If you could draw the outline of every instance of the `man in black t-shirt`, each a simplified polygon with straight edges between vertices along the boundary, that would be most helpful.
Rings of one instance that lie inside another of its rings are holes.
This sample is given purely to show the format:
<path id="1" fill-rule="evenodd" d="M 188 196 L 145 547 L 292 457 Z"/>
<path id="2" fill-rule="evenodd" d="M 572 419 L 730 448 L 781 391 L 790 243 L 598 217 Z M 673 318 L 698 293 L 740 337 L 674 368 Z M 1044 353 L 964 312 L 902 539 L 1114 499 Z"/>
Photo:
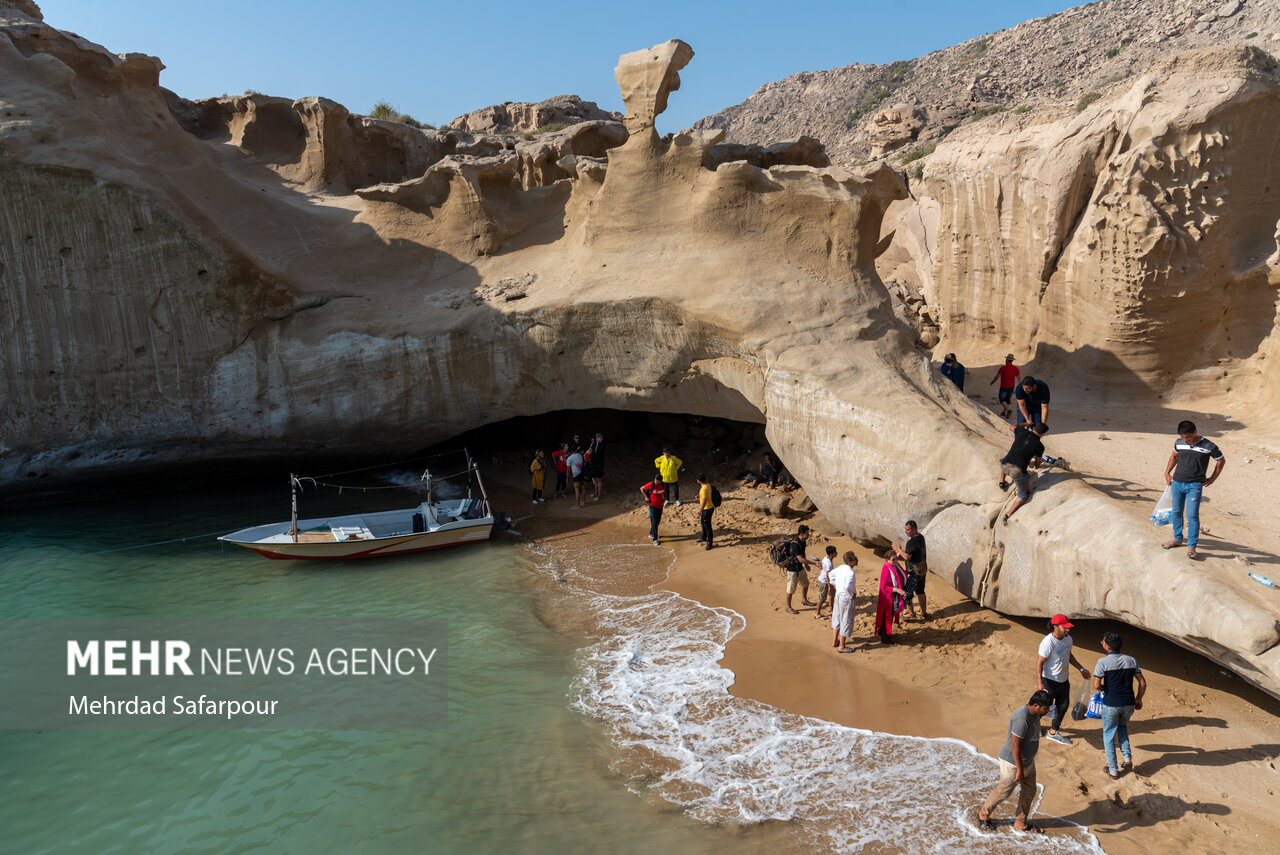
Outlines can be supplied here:
<path id="1" fill-rule="evenodd" d="M 1026 502 L 1031 492 L 1029 469 L 1038 468 L 1045 453 L 1045 448 L 1040 438 L 1048 432 L 1048 426 L 1041 422 L 1030 428 L 1019 425 L 1012 426 L 1014 440 L 1007 454 L 1000 460 L 1001 468 L 1000 489 L 1004 490 L 1007 486 L 1006 478 L 1012 480 L 1017 490 L 1017 496 L 1007 513 L 1003 517 L 1003 521 L 1006 525 L 1010 517 Z"/>
<path id="2" fill-rule="evenodd" d="M 807 606 L 815 606 L 808 599 L 809 583 L 805 565 L 818 566 L 816 562 L 805 556 L 805 548 L 811 532 L 807 525 L 799 525 L 795 539 L 787 543 L 788 562 L 785 566 L 787 580 L 786 591 L 786 611 L 791 614 L 799 614 L 792 606 L 792 597 L 797 587 L 802 588 L 802 605 Z"/>
<path id="3" fill-rule="evenodd" d="M 908 584 L 905 604 L 910 608 L 913 615 L 915 611 L 913 600 L 918 594 L 922 620 L 929 620 L 925 587 L 927 578 L 927 549 L 924 535 L 920 533 L 916 521 L 908 520 L 903 527 L 908 539 L 904 545 L 892 544 L 893 551 L 907 562 L 908 572 L 912 572 L 915 577 L 914 592 Z"/>
<path id="4" fill-rule="evenodd" d="M 1050 399 L 1050 391 L 1047 383 L 1037 380 L 1033 377 L 1028 375 L 1023 378 L 1020 385 L 1015 390 L 1014 397 L 1020 423 L 1030 426 L 1035 424 L 1047 422 Z"/>
<path id="5" fill-rule="evenodd" d="M 1198 435 L 1195 423 L 1185 420 L 1178 424 L 1178 436 L 1163 476 L 1171 489 L 1173 528 L 1173 539 L 1163 544 L 1165 550 L 1183 546 L 1183 525 L 1184 507 L 1186 518 L 1188 557 L 1194 560 L 1199 558 L 1196 548 L 1200 529 L 1199 510 L 1203 488 L 1214 483 L 1225 466 L 1225 456 L 1214 443 Z M 1215 465 L 1213 475 L 1208 475 L 1208 463 L 1212 459 Z"/>

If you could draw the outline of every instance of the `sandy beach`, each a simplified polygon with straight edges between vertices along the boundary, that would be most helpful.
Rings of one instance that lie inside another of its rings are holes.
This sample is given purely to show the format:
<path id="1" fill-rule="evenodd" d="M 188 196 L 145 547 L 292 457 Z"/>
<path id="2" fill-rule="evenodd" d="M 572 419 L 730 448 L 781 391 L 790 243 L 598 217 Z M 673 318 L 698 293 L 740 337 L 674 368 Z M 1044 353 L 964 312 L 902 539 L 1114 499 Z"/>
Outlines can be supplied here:
<path id="1" fill-rule="evenodd" d="M 745 617 L 745 629 L 729 641 L 722 664 L 735 674 L 731 693 L 791 712 L 857 728 L 902 735 L 958 738 L 993 756 L 1005 738 L 1008 715 L 1034 691 L 1036 649 L 1047 628 L 1044 619 L 1012 619 L 976 605 L 933 575 L 928 586 L 930 622 L 903 621 L 896 646 L 881 646 L 873 635 L 874 593 L 882 560 L 836 532 L 820 513 L 793 514 L 785 520 L 764 516 L 750 508 L 751 489 L 736 482 L 741 466 L 721 466 L 707 471 L 725 496 L 715 517 L 716 547 L 708 552 L 698 544 L 697 510 L 691 503 L 668 508 L 661 528 L 662 546 L 652 550 L 652 572 L 670 575 L 660 586 L 708 606 L 728 608 Z M 1063 722 L 1070 747 L 1044 740 L 1036 763 L 1044 794 L 1035 816 L 1052 835 L 1067 822 L 1087 825 L 1107 852 L 1119 854 L 1177 850 L 1189 853 L 1268 851 L 1280 845 L 1280 770 L 1280 703 L 1214 664 L 1167 641 L 1114 622 L 1077 620 L 1073 634 L 1077 658 L 1090 670 L 1102 653 L 1099 639 L 1108 630 L 1120 631 L 1150 682 L 1145 704 L 1130 723 L 1136 768 L 1116 782 L 1104 775 L 1100 721 Z M 575 551 L 621 542 L 647 544 L 648 519 L 637 487 L 647 479 L 648 461 L 627 447 L 612 450 L 604 500 L 574 510 L 571 499 L 556 499 L 515 515 L 521 534 L 535 541 L 573 541 Z M 859 555 L 853 654 L 839 654 L 831 647 L 831 625 L 795 599 L 798 616 L 784 612 L 784 574 L 767 560 L 767 545 L 802 522 L 814 528 L 810 554 L 818 557 L 829 543 Z M 524 474 L 511 465 L 502 473 L 503 492 L 515 508 Z M 686 466 L 681 498 L 692 498 L 696 484 Z M 1008 818 L 1014 805 L 1007 801 L 994 816 Z M 1082 689 L 1078 675 L 1072 682 L 1073 697 Z"/>

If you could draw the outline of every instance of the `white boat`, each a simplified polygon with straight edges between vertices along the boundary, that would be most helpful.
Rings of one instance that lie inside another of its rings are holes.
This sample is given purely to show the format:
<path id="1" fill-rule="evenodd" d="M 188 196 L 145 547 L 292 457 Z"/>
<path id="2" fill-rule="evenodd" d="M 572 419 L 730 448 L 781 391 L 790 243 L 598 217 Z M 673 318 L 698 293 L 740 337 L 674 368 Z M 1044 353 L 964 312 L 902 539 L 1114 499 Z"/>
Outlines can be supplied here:
<path id="1" fill-rule="evenodd" d="M 297 519 L 297 495 L 306 483 L 323 484 L 315 479 L 290 475 L 293 496 L 293 517 L 288 521 L 251 527 L 217 538 L 222 541 L 244 547 L 271 559 L 302 559 L 341 560 L 403 554 L 487 541 L 495 521 L 478 472 L 468 454 L 466 474 L 474 475 L 481 496 L 445 499 L 433 498 L 429 489 L 426 501 L 410 508 L 307 519 Z M 429 486 L 432 482 L 429 470 L 422 477 Z"/>

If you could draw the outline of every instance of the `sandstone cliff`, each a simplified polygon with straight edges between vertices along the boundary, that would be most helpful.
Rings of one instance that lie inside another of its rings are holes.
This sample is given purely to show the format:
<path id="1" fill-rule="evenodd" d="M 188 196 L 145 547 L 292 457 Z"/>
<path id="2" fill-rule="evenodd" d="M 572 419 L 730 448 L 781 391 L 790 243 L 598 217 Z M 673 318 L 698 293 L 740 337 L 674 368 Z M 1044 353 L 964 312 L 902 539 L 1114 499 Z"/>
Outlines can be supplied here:
<path id="1" fill-rule="evenodd" d="M 85 476 L 217 459 L 266 460 L 286 449 L 391 451 L 415 448 L 487 422 L 574 406 L 696 413 L 764 422 L 771 443 L 832 521 L 862 540 L 883 541 L 910 515 L 928 524 L 932 569 L 975 598 L 1011 613 L 1116 616 L 1218 658 L 1261 686 L 1280 694 L 1279 608 L 1128 536 L 1142 516 L 1081 479 L 1060 478 L 1007 529 L 995 525 L 1005 498 L 990 481 L 991 462 L 1006 434 L 993 418 L 935 375 L 874 269 L 886 210 L 908 198 L 903 176 L 882 165 L 858 172 L 831 166 L 811 139 L 776 147 L 725 146 L 720 131 L 691 131 L 663 141 L 652 128 L 693 51 L 678 40 L 623 56 L 615 73 L 628 112 L 623 122 L 587 122 L 529 142 L 426 130 L 354 117 L 334 102 L 249 97 L 191 104 L 164 96 L 154 58 L 118 55 L 41 23 L 29 10 L 0 6 L 0 146 L 4 338 L 1 483 L 9 495 Z M 929 257 L 898 253 L 897 268 L 931 272 L 944 334 L 967 329 L 952 301 L 956 274 L 930 266 L 943 252 L 935 236 L 952 215 L 943 172 L 928 172 L 934 228 L 914 236 Z M 1214 127 L 1240 98 L 1266 99 L 1273 74 L 1252 55 L 1221 62 L 1225 75 L 1248 78 L 1240 87 L 1205 89 L 1202 128 L 1175 131 L 1215 152 Z M 1168 122 L 1128 126 L 1132 147 L 1165 137 L 1195 101 L 1173 71 L 1140 98 Z M 1138 210 L 1162 196 L 1138 180 L 1164 180 L 1154 149 L 1115 172 L 1109 210 Z M 1215 198 L 1207 190 L 1181 216 L 1212 238 L 1215 226 L 1196 218 Z M 1149 258 L 1109 228 L 1102 239 L 1136 265 Z M 1080 267 L 1064 267 L 1063 289 L 1094 250 L 1082 240 Z M 1183 204 L 1179 166 L 1163 192 Z M 1201 166 L 1196 169 L 1232 189 L 1236 177 Z M 1069 330 L 1070 318 L 1107 307 L 1058 308 Z M 1191 281 L 1171 262 L 1167 288 Z M 1009 251 L 1021 259 L 1041 251 L 1020 241 Z M 1132 568 L 1161 574 L 1158 589 Z M 1111 549 L 1081 548 L 1101 538 Z"/>

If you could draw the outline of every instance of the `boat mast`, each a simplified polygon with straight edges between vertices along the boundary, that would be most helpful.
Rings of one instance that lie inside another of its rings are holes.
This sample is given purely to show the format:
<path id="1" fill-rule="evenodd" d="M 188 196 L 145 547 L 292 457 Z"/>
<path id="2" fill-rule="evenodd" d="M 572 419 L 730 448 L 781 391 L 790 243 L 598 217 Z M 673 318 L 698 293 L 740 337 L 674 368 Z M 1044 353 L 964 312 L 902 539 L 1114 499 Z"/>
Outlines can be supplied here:
<path id="1" fill-rule="evenodd" d="M 298 479 L 294 473 L 290 473 L 291 497 L 291 525 L 289 533 L 294 543 L 298 543 L 298 506 L 297 497 Z"/>
<path id="2" fill-rule="evenodd" d="M 484 516 L 490 516 L 489 500 L 478 469 L 471 460 L 469 452 L 467 452 L 468 467 L 473 474 L 482 496 Z M 467 483 L 470 485 L 470 478 Z M 470 498 L 470 489 L 468 495 Z"/>
<path id="3" fill-rule="evenodd" d="M 468 450 L 464 446 L 464 453 L 466 460 L 468 472 L 475 471 L 474 464 Z M 467 480 L 467 498 L 469 501 L 472 497 L 472 486 L 471 479 L 470 476 Z"/>

